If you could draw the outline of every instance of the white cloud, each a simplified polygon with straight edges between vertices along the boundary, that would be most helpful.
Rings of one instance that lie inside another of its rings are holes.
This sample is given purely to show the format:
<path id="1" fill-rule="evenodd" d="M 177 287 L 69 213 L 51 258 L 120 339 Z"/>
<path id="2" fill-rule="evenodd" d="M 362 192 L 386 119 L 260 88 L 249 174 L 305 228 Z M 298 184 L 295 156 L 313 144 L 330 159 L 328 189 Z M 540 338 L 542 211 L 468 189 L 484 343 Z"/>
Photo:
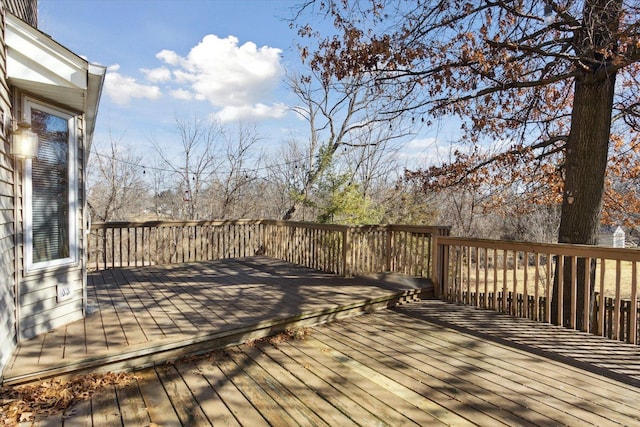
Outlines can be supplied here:
<path id="1" fill-rule="evenodd" d="M 144 98 L 154 100 L 160 98 L 161 94 L 159 87 L 151 85 L 146 85 L 139 83 L 133 78 L 124 76 L 117 72 L 121 67 L 116 64 L 108 68 L 104 83 L 104 88 L 105 94 L 109 96 L 115 104 L 124 105 L 129 103 L 132 98 Z"/>
<path id="2" fill-rule="evenodd" d="M 226 107 L 214 114 L 214 117 L 222 122 L 231 122 L 246 119 L 274 119 L 281 118 L 285 115 L 288 108 L 286 105 L 279 103 L 268 105 L 258 103 L 253 105 L 231 106 Z"/>
<path id="3" fill-rule="evenodd" d="M 405 145 L 405 149 L 412 150 L 421 150 L 432 147 L 436 144 L 436 138 L 430 137 L 425 138 L 417 138 L 410 141 Z"/>
<path id="4" fill-rule="evenodd" d="M 164 67 L 161 67 L 153 69 L 140 69 L 146 75 L 146 79 L 151 82 L 157 83 L 168 82 L 171 78 L 171 72 L 168 68 Z"/>
<path id="5" fill-rule="evenodd" d="M 399 159 L 410 169 L 422 168 L 441 164 L 452 159 L 454 150 L 465 150 L 467 147 L 458 142 L 449 142 L 432 137 L 423 137 L 421 138 L 416 138 L 408 142 L 398 154 Z"/>
<path id="6" fill-rule="evenodd" d="M 172 91 L 171 92 L 171 96 L 176 99 L 183 100 L 190 100 L 194 98 L 194 94 L 191 92 L 187 90 L 183 89 L 177 89 Z"/>
<path id="7" fill-rule="evenodd" d="M 170 67 L 175 83 L 179 85 L 187 85 L 195 100 L 206 100 L 212 105 L 221 109 L 219 116 L 226 117 L 251 115 L 255 118 L 268 117 L 281 117 L 284 113 L 284 106 L 276 104 L 267 107 L 270 98 L 280 82 L 283 75 L 283 68 L 280 63 L 281 49 L 265 46 L 258 48 L 252 41 L 240 45 L 237 37 L 231 36 L 222 39 L 214 35 L 206 35 L 199 44 L 192 48 L 186 57 L 182 57 L 172 51 L 163 50 L 155 56 Z M 183 95 L 187 92 L 176 92 Z"/>
<path id="8" fill-rule="evenodd" d="M 166 63 L 172 65 L 178 65 L 180 61 L 180 57 L 174 52 L 166 49 L 156 54 L 156 58 L 157 58 Z"/>
<path id="9" fill-rule="evenodd" d="M 105 92 L 117 104 L 126 105 L 132 98 L 143 98 L 155 100 L 161 97 L 161 90 L 169 94 L 173 99 L 185 101 L 206 101 L 218 111 L 214 114 L 220 119 L 226 121 L 280 118 L 286 114 L 287 108 L 284 104 L 275 102 L 274 95 L 284 75 L 280 49 L 267 46 L 259 47 L 253 42 L 239 43 L 238 37 L 230 36 L 222 39 L 215 35 L 207 35 L 184 56 L 166 48 L 155 55 L 162 63 L 157 68 L 140 68 L 147 84 L 121 74 L 119 65 L 110 67 L 105 80 Z"/>

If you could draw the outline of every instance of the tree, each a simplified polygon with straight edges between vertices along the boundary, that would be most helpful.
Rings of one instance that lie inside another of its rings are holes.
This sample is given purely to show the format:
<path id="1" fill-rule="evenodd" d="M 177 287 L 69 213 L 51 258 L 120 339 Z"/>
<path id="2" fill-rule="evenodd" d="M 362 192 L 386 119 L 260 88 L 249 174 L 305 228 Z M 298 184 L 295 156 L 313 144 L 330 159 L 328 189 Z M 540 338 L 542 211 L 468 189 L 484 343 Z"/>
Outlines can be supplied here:
<path id="1" fill-rule="evenodd" d="M 336 33 L 319 39 L 316 48 L 303 50 L 303 55 L 320 74 L 341 79 L 373 74 L 379 88 L 409 101 L 411 110 L 437 117 L 457 114 L 463 121 L 464 139 L 478 147 L 472 155 L 461 155 L 452 163 L 411 172 L 408 177 L 421 181 L 426 188 L 449 186 L 470 179 L 479 179 L 496 182 L 517 181 L 538 200 L 559 201 L 562 205 L 558 238 L 559 242 L 596 244 L 605 187 L 605 176 L 610 149 L 616 152 L 637 149 L 640 111 L 637 83 L 640 55 L 640 5 L 620 0 L 549 0 L 545 3 L 502 0 L 470 2 L 409 2 L 382 0 L 344 2 L 326 0 L 306 2 L 306 10 L 313 4 L 335 24 Z M 497 154 L 482 151 L 483 141 L 509 141 L 506 149 Z M 310 25 L 302 24 L 298 27 L 303 37 L 317 36 Z M 388 114 L 398 114 L 393 107 Z M 611 139 L 620 142 L 611 146 Z"/>
<path id="2" fill-rule="evenodd" d="M 387 100 L 370 85 L 366 77 L 346 77 L 338 81 L 330 77 L 312 72 L 305 76 L 291 76 L 289 80 L 290 87 L 301 102 L 292 109 L 309 124 L 309 141 L 304 161 L 299 166 L 304 169 L 304 179 L 291 192 L 291 203 L 281 219 L 288 220 L 293 218 L 300 206 L 305 204 L 313 187 L 328 169 L 336 162 L 338 157 L 345 151 L 370 147 L 382 146 L 386 141 L 402 139 L 408 135 L 407 129 L 401 126 L 398 114 L 389 114 L 379 115 L 380 106 Z M 373 141 L 367 134 L 376 134 L 381 137 Z M 381 132 L 380 128 L 388 128 L 389 132 Z"/>
<path id="3" fill-rule="evenodd" d="M 176 118 L 176 125 L 182 148 L 178 154 L 169 152 L 155 143 L 155 148 L 163 163 L 177 178 L 177 186 L 183 197 L 186 208 L 183 216 L 187 219 L 198 219 L 200 207 L 200 196 L 219 166 L 219 160 L 215 154 L 216 143 L 221 135 L 221 128 L 218 122 L 207 120 L 195 116 L 191 118 Z"/>
<path id="4" fill-rule="evenodd" d="M 220 167 L 209 187 L 209 200 L 212 216 L 224 219 L 243 217 L 252 210 L 248 204 L 256 200 L 247 201 L 252 184 L 256 182 L 257 178 L 256 170 L 259 168 L 261 155 L 255 152 L 261 138 L 255 125 L 250 125 L 239 123 L 234 131 L 229 131 L 223 128 L 221 134 L 223 138 L 219 151 Z"/>
<path id="5" fill-rule="evenodd" d="M 318 206 L 319 214 L 317 220 L 321 223 L 327 223 L 357 225 L 368 224 L 375 224 L 379 223 L 382 216 L 382 207 L 373 203 L 370 197 L 363 193 L 358 184 L 351 181 L 352 173 L 336 173 L 329 169 L 319 184 L 318 192 L 320 196 Z"/>
<path id="6" fill-rule="evenodd" d="M 95 220 L 104 221 L 124 220 L 138 213 L 144 205 L 146 191 L 140 164 L 141 158 L 131 153 L 120 145 L 112 136 L 108 150 L 104 151 L 95 149 L 92 166 L 88 175 L 88 198 L 91 215 Z"/>

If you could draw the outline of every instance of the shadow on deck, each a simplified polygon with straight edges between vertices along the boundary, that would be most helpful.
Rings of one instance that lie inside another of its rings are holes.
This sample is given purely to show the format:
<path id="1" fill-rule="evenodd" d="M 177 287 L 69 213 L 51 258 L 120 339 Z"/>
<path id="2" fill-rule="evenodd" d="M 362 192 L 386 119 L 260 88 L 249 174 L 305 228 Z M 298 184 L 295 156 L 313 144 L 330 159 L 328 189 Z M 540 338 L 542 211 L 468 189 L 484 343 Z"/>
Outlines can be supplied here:
<path id="1" fill-rule="evenodd" d="M 88 372 L 117 371 L 143 368 L 189 355 L 201 353 L 257 339 L 291 329 L 319 324 L 433 296 L 433 287 L 427 280 L 384 274 L 365 277 L 343 278 L 264 257 L 252 257 L 185 264 L 105 270 L 88 274 L 87 316 L 83 319 L 21 343 L 4 373 L 4 385 L 13 385 L 56 376 Z"/>

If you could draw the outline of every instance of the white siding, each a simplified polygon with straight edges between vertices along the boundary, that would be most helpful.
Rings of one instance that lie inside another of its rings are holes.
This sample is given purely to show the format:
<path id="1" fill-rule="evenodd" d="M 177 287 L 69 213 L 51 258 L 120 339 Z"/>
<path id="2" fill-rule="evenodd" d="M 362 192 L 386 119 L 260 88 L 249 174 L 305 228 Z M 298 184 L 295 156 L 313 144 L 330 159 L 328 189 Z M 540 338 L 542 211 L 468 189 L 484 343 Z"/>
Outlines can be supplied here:
<path id="1" fill-rule="evenodd" d="M 82 259 L 84 255 L 84 233 L 81 208 L 84 202 L 84 184 L 81 163 L 84 155 L 82 135 L 82 118 L 78 119 L 79 128 L 78 153 L 77 157 L 79 170 L 78 177 L 78 211 L 77 220 L 79 237 L 78 242 L 80 252 L 77 263 L 70 265 L 24 273 L 24 261 L 22 244 L 19 248 L 20 281 L 19 304 L 19 339 L 28 339 L 83 317 L 83 306 L 84 300 Z M 69 286 L 72 291 L 72 297 L 59 302 L 57 298 L 58 294 L 58 286 Z M 21 219 L 23 207 L 20 202 L 19 209 Z M 19 227 L 23 229 L 21 220 Z"/>
<path id="2" fill-rule="evenodd" d="M 9 148 L 7 138 L 0 121 L 0 377 L 3 368 L 11 356 L 16 344 L 15 268 L 14 247 L 14 193 L 15 189 L 13 175 L 13 162 L 7 153 Z M 6 51 L 3 47 L 0 51 L 0 119 L 6 115 L 11 116 L 11 105 L 8 86 L 6 79 Z M 3 2 L 0 6 L 0 46 L 4 47 L 5 10 Z"/>

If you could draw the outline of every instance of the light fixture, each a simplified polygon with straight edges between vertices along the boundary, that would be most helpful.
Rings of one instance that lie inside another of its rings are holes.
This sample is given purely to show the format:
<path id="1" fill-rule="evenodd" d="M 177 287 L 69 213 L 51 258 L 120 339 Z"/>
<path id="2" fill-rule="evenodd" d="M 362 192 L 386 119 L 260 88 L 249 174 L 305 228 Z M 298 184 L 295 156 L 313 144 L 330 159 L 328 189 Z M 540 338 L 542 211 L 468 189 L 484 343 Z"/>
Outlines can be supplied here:
<path id="1" fill-rule="evenodd" d="M 38 149 L 38 135 L 31 130 L 31 124 L 27 122 L 17 122 L 17 128 L 13 133 L 13 139 L 10 154 L 16 158 L 23 159 L 30 159 L 37 157 Z"/>

